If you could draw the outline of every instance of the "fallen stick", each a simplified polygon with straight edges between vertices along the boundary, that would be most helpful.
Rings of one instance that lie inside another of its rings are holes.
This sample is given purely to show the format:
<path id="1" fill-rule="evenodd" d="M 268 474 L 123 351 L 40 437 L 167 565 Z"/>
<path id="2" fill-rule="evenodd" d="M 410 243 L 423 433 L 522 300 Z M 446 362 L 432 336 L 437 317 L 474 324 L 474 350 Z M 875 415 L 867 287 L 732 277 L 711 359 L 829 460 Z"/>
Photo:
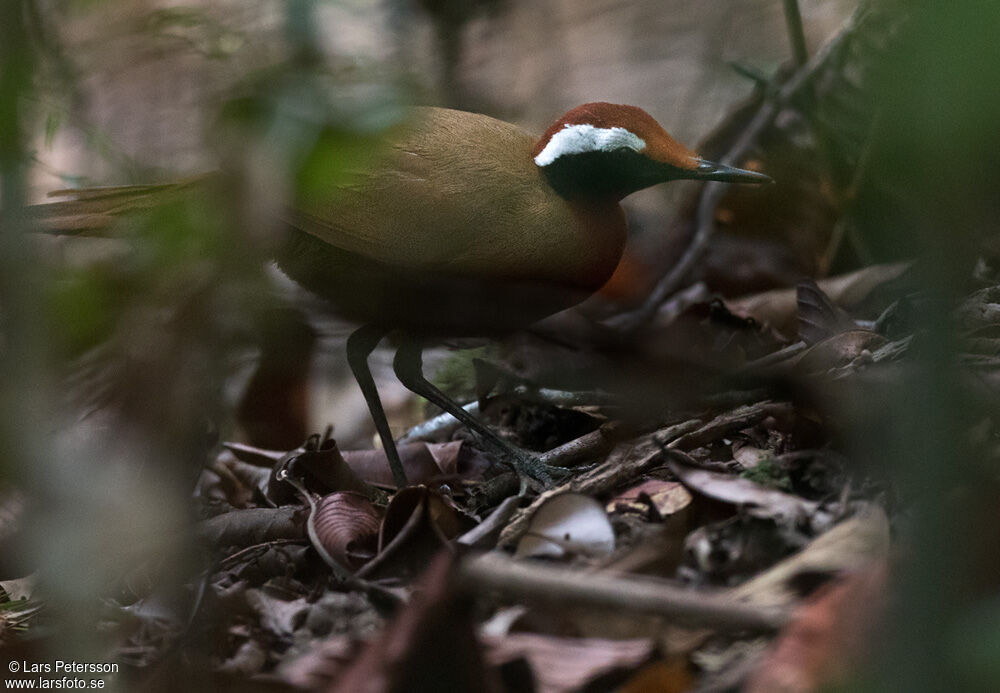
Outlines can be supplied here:
<path id="1" fill-rule="evenodd" d="M 787 610 L 761 607 L 739 602 L 718 592 L 707 592 L 684 589 L 664 580 L 646 577 L 622 577 L 584 572 L 525 561 L 514 561 L 496 552 L 464 559 L 458 569 L 458 579 L 465 588 L 475 593 L 496 592 L 508 597 L 546 603 L 605 608 L 666 618 L 679 625 L 731 632 L 745 631 L 768 632 L 779 630 L 789 619 Z"/>

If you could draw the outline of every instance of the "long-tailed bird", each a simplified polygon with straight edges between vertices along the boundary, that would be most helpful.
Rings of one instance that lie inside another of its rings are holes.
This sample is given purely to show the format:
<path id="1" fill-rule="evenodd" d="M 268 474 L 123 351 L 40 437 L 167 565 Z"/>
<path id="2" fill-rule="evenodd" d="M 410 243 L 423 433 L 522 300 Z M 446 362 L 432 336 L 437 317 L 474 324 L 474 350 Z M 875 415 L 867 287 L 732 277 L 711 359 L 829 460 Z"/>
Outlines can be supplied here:
<path id="1" fill-rule="evenodd" d="M 608 281 L 622 257 L 628 226 L 620 201 L 634 191 L 679 178 L 752 184 L 769 182 L 767 175 L 708 162 L 676 141 L 646 112 L 633 106 L 591 102 L 568 111 L 538 138 L 517 126 L 484 115 L 440 108 L 414 108 L 411 122 L 388 137 L 374 165 L 300 201 L 289 215 L 289 234 L 277 255 L 278 266 L 298 283 L 332 303 L 337 312 L 363 326 L 347 339 L 348 361 L 365 397 L 398 485 L 407 481 L 366 359 L 381 339 L 392 331 L 402 336 L 393 367 L 402 383 L 479 433 L 485 443 L 523 475 L 548 482 L 550 472 L 525 452 L 512 447 L 430 383 L 422 374 L 422 347 L 429 338 L 484 336 L 515 330 L 582 301 Z"/>

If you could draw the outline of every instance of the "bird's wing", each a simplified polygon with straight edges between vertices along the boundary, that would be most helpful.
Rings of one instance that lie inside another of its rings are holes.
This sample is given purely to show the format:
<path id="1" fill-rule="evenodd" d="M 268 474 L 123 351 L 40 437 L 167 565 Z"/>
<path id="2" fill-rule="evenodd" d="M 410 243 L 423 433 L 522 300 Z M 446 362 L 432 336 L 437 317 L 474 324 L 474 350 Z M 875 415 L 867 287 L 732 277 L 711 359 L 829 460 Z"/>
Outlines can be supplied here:
<path id="1" fill-rule="evenodd" d="M 348 182 L 334 187 L 326 198 L 305 203 L 289 214 L 292 225 L 334 246 L 385 263 L 413 269 L 489 271 L 528 241 L 525 215 L 547 214 L 543 188 L 538 185 L 538 173 L 529 156 L 534 139 L 519 128 L 488 117 L 442 109 L 418 109 L 417 121 L 411 127 L 389 139 L 384 154 L 370 170 L 353 174 Z M 505 208 L 518 211 L 520 215 L 504 214 Z"/>

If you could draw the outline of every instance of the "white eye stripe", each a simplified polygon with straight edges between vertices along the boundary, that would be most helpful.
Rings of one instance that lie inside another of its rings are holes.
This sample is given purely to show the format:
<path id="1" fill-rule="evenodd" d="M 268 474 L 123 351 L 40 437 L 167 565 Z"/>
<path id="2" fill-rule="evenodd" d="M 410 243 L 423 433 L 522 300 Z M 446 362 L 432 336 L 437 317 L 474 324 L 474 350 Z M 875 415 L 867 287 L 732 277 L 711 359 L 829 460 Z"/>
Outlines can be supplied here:
<path id="1" fill-rule="evenodd" d="M 537 166 L 547 166 L 563 155 L 602 151 L 611 151 L 623 148 L 641 151 L 646 147 L 645 141 L 624 127 L 600 128 L 587 124 L 566 124 L 563 129 L 555 133 L 543 149 L 533 160 Z"/>

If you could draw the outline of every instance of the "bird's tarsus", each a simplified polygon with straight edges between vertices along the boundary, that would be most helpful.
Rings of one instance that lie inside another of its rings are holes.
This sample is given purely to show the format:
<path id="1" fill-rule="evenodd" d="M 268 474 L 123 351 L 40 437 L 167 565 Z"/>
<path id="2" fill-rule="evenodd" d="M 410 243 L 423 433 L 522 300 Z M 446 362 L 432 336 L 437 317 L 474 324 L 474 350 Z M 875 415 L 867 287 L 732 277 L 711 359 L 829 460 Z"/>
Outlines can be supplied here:
<path id="1" fill-rule="evenodd" d="M 397 488 L 404 488 L 408 483 L 375 383 L 368 364 L 368 357 L 386 334 L 386 330 L 373 325 L 368 325 L 355 330 L 347 339 L 346 349 L 348 362 L 354 376 L 364 396 L 377 431 L 380 437 Z"/>
<path id="2" fill-rule="evenodd" d="M 522 493 L 527 486 L 537 491 L 551 487 L 555 482 L 569 474 L 566 469 L 543 464 L 534 456 L 508 443 L 452 400 L 424 377 L 422 369 L 422 357 L 423 343 L 405 335 L 395 355 L 393 364 L 395 373 L 402 384 L 450 414 L 476 434 L 485 446 L 498 455 L 504 463 L 509 464 L 520 477 Z"/>

